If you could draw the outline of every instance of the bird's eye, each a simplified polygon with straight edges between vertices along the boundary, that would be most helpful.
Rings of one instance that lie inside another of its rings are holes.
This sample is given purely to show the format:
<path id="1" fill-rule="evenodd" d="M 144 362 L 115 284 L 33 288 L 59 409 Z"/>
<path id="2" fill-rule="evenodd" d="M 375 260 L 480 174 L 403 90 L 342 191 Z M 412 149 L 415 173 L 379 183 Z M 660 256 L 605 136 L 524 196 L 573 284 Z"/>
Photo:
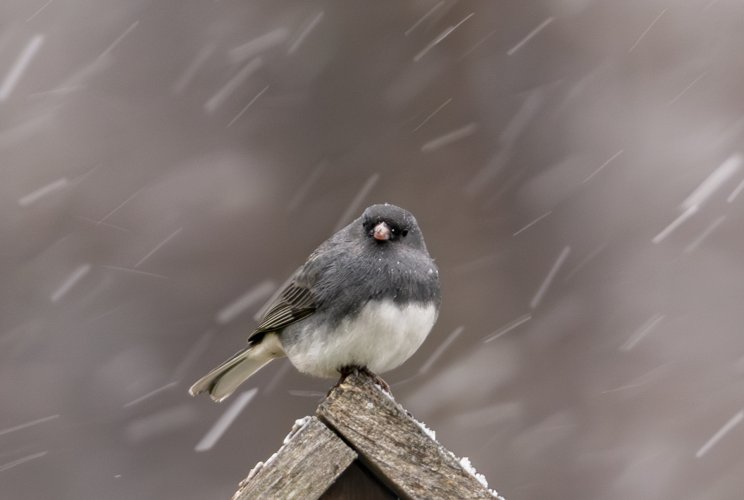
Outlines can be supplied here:
<path id="1" fill-rule="evenodd" d="M 401 234 L 403 237 L 407 236 L 408 232 L 408 230 L 403 230 L 402 229 Z"/>

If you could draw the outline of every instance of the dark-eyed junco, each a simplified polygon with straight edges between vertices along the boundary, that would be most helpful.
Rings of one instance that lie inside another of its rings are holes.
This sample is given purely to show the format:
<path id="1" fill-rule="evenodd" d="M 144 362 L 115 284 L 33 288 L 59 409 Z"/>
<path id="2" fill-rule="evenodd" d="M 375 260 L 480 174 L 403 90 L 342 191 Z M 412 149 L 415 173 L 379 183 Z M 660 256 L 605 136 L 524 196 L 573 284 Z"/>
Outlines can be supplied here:
<path id="1" fill-rule="evenodd" d="M 361 216 L 320 245 L 297 271 L 270 307 L 259 325 L 248 339 L 248 346 L 198 380 L 189 390 L 192 396 L 206 391 L 214 401 L 222 401 L 236 390 L 239 385 L 271 360 L 286 356 L 299 371 L 318 377 L 333 378 L 353 368 L 363 368 L 378 374 L 398 367 L 419 348 L 437 319 L 441 296 L 437 267 L 429 255 L 419 226 L 411 213 L 394 205 L 379 204 L 368 207 Z"/>

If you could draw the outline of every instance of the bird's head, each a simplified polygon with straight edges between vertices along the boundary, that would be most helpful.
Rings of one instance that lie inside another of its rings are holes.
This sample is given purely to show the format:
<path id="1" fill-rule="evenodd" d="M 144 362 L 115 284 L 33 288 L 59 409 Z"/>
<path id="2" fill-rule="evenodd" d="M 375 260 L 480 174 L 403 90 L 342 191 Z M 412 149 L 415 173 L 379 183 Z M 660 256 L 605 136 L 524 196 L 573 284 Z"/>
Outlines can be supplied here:
<path id="1" fill-rule="evenodd" d="M 411 213 L 397 206 L 388 204 L 379 204 L 368 207 L 361 216 L 361 221 L 365 235 L 372 242 L 379 245 L 403 245 L 408 246 L 426 251 L 424 240 L 416 220 Z"/>

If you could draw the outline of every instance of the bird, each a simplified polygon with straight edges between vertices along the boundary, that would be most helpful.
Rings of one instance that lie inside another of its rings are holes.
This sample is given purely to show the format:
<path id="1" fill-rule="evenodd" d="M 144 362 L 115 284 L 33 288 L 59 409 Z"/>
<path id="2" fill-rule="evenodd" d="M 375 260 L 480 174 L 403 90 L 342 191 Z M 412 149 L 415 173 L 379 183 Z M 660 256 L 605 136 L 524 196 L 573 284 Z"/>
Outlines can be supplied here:
<path id="1" fill-rule="evenodd" d="M 216 402 L 223 401 L 254 373 L 273 360 L 286 356 L 298 371 L 316 377 L 327 378 L 344 377 L 354 370 L 370 372 L 387 388 L 379 375 L 399 366 L 414 354 L 429 334 L 438 318 L 441 301 L 439 271 L 426 246 L 423 235 L 415 218 L 410 212 L 397 206 L 385 203 L 370 206 L 356 219 L 324 241 L 295 272 L 267 308 L 262 320 L 248 338 L 246 346 L 194 383 L 189 390 L 191 396 L 206 392 Z"/>

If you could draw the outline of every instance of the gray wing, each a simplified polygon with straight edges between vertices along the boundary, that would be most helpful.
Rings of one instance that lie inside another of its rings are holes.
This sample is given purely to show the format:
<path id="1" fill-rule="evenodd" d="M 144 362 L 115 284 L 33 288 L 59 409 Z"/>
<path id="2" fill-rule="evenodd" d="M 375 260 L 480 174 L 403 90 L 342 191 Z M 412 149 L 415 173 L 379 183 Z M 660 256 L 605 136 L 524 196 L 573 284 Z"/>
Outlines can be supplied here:
<path id="1" fill-rule="evenodd" d="M 315 273 L 310 273 L 307 264 L 297 271 L 293 277 L 270 307 L 260 323 L 248 339 L 248 343 L 260 341 L 265 334 L 279 331 L 294 323 L 303 319 L 314 313 L 317 307 L 317 301 L 311 289 Z"/>

